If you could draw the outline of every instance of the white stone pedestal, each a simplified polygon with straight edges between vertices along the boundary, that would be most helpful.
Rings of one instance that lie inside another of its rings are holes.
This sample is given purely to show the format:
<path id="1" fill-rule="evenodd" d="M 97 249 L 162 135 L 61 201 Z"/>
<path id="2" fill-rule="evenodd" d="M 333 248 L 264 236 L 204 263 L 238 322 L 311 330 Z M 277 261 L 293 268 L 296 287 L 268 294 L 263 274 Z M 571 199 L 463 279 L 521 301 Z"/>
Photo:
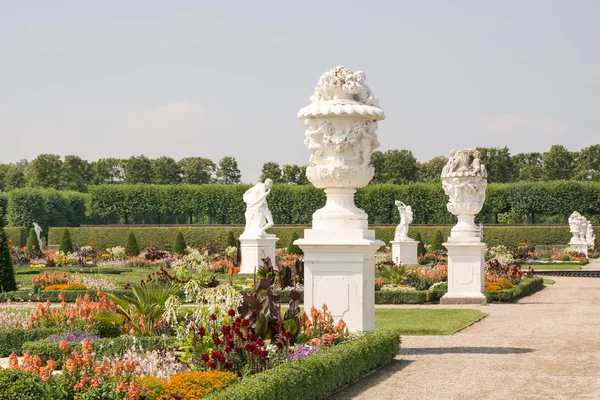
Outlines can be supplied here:
<path id="1" fill-rule="evenodd" d="M 275 261 L 275 245 L 278 239 L 275 235 L 269 234 L 261 238 L 248 238 L 240 237 L 241 259 L 240 273 L 253 273 L 262 263 L 263 258 L 269 257 L 274 265 Z"/>
<path id="2" fill-rule="evenodd" d="M 485 257 L 485 244 L 480 242 L 451 242 L 442 244 L 448 249 L 448 291 L 440 300 L 440 304 L 486 304 L 487 300 L 484 294 L 484 289 L 485 279 L 484 275 Z"/>
<path id="3" fill-rule="evenodd" d="M 336 320 L 343 319 L 350 331 L 374 330 L 374 253 L 385 243 L 374 239 L 374 231 L 366 230 L 362 232 L 355 230 L 357 238 L 353 240 L 335 240 L 344 232 L 321 231 L 308 228 L 305 232 L 305 238 L 294 242 L 304 251 L 304 309 L 308 312 L 312 306 L 320 310 L 325 303 Z"/>
<path id="4" fill-rule="evenodd" d="M 395 265 L 418 265 L 417 254 L 417 247 L 419 242 L 412 240 L 408 241 L 390 241 L 392 249 L 392 259 Z"/>

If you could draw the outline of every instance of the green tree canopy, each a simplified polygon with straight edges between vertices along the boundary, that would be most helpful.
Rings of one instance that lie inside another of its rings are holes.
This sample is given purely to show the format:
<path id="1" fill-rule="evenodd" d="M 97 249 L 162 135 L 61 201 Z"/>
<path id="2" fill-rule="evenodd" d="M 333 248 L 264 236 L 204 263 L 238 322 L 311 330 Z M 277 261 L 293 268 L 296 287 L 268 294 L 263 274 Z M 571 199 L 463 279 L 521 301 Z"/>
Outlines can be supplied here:
<path id="1" fill-rule="evenodd" d="M 187 184 L 206 184 L 215 182 L 214 176 L 216 169 L 216 164 L 210 159 L 198 157 L 188 157 L 180 160 L 179 163 L 182 168 L 183 174 L 183 182 Z"/>
<path id="2" fill-rule="evenodd" d="M 29 185 L 29 186 L 36 187 L 59 189 L 61 184 L 62 166 L 62 162 L 59 155 L 51 154 L 41 154 L 32 161 L 27 171 L 26 179 Z"/>
<path id="3" fill-rule="evenodd" d="M 123 183 L 124 179 L 124 167 L 126 160 L 114 158 L 102 158 L 97 161 L 92 163 L 93 176 L 92 181 L 93 185 L 110 184 L 116 184 Z"/>
<path id="4" fill-rule="evenodd" d="M 88 161 L 82 159 L 78 156 L 72 155 L 66 155 L 62 164 L 61 183 L 60 185 L 61 189 L 83 192 L 87 192 L 87 185 L 90 183 L 93 176 L 93 171 L 91 166 Z"/>
<path id="5" fill-rule="evenodd" d="M 577 172 L 577 179 L 583 180 L 600 181 L 600 144 L 596 144 L 582 149 L 576 162 Z"/>
<path id="6" fill-rule="evenodd" d="M 182 169 L 181 165 L 177 163 L 175 159 L 168 157 L 163 156 L 156 159 L 152 160 L 153 172 L 154 183 L 162 185 L 169 184 L 178 184 L 182 182 Z"/>
<path id="7" fill-rule="evenodd" d="M 296 165 L 284 164 L 282 170 L 282 179 L 284 183 L 294 184 L 299 185 L 304 185 L 309 184 L 308 178 L 306 176 L 306 166 L 300 166 Z"/>
<path id="8" fill-rule="evenodd" d="M 419 169 L 418 180 L 426 182 L 430 181 L 439 180 L 443 168 L 446 164 L 448 162 L 448 158 L 441 156 L 437 156 L 424 163 L 419 163 Z"/>
<path id="9" fill-rule="evenodd" d="M 281 166 L 276 162 L 266 162 L 262 167 L 261 172 L 260 181 L 263 182 L 267 179 L 271 179 L 275 183 L 283 183 Z"/>
<path id="10" fill-rule="evenodd" d="M 237 160 L 233 157 L 223 157 L 219 162 L 217 171 L 216 172 L 217 181 L 220 183 L 229 184 L 237 184 L 241 182 L 241 173 L 238 167 Z"/>
<path id="11" fill-rule="evenodd" d="M 404 149 L 396 150 L 389 150 L 384 153 L 378 152 L 373 152 L 371 163 L 375 168 L 375 174 L 372 183 L 380 183 L 403 184 L 416 181 L 418 176 L 418 166 L 417 161 L 412 152 L 412 151 Z"/>
<path id="12" fill-rule="evenodd" d="M 524 181 L 538 181 L 543 179 L 544 173 L 543 158 L 541 153 L 535 152 L 530 153 L 520 153 L 512 157 L 518 173 L 519 180 Z"/>
<path id="13" fill-rule="evenodd" d="M 544 174 L 544 178 L 547 180 L 571 180 L 575 175 L 575 154 L 569 151 L 563 145 L 553 145 L 548 152 L 543 154 Z"/>
<path id="14" fill-rule="evenodd" d="M 124 163 L 124 183 L 131 184 L 136 184 L 143 183 L 148 184 L 153 182 L 154 173 L 152 161 L 144 155 L 138 157 L 132 156 Z"/>
<path id="15" fill-rule="evenodd" d="M 477 149 L 481 154 L 481 161 L 486 167 L 488 174 L 488 182 L 493 183 L 504 183 L 513 181 L 518 179 L 517 170 L 511 157 L 509 149 L 506 146 L 502 148 L 496 147 L 487 148 L 483 147 L 478 147 Z"/>

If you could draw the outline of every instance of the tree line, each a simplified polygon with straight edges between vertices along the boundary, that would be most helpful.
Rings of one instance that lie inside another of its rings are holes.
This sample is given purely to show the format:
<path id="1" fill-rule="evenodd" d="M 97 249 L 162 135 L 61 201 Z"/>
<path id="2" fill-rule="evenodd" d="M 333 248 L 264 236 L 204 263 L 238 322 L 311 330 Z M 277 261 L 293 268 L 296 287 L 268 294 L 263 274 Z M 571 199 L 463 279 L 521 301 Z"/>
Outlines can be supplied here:
<path id="1" fill-rule="evenodd" d="M 54 154 L 41 154 L 32 161 L 22 160 L 16 163 L 0 164 L 0 189 L 4 191 L 25 187 L 44 188 L 87 192 L 89 185 L 140 184 L 168 185 L 173 184 L 207 184 L 211 183 L 238 184 L 242 182 L 242 176 L 235 157 L 224 157 L 216 163 L 212 159 L 197 157 L 189 157 L 178 160 L 165 156 L 153 159 L 143 156 L 133 156 L 127 159 L 105 158 L 90 162 L 74 155 L 68 155 L 63 158 Z M 519 153 L 512 156 L 508 147 L 478 147 L 489 174 L 488 181 L 492 183 L 507 183 L 521 181 L 548 181 L 565 180 L 600 181 L 600 143 L 573 153 L 561 145 L 554 145 L 546 152 Z M 445 156 L 437 156 L 426 162 L 419 162 L 409 149 L 395 149 L 384 152 L 375 152 L 372 157 L 372 165 L 376 168 L 372 184 L 400 184 L 439 181 L 442 169 L 448 160 Z M 309 183 L 306 177 L 306 167 L 269 161 L 262 165 L 260 180 L 271 179 L 276 183 L 304 185 Z"/>

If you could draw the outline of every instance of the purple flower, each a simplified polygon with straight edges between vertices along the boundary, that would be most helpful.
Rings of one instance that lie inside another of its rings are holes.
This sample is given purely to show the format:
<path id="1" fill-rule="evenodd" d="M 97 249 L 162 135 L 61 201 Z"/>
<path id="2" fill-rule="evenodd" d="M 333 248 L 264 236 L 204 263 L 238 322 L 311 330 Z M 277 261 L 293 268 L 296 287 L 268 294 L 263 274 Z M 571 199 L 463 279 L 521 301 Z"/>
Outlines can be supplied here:
<path id="1" fill-rule="evenodd" d="M 53 342 L 59 342 L 64 340 L 69 343 L 80 342 L 86 339 L 90 340 L 90 341 L 102 339 L 99 337 L 91 334 L 87 332 L 79 331 L 70 331 L 63 333 L 59 334 L 48 337 L 48 341 Z"/>
<path id="2" fill-rule="evenodd" d="M 290 361 L 294 361 L 311 355 L 311 354 L 316 353 L 318 352 L 318 348 L 319 347 L 315 346 L 305 345 L 307 346 L 298 347 L 296 351 L 290 356 Z"/>

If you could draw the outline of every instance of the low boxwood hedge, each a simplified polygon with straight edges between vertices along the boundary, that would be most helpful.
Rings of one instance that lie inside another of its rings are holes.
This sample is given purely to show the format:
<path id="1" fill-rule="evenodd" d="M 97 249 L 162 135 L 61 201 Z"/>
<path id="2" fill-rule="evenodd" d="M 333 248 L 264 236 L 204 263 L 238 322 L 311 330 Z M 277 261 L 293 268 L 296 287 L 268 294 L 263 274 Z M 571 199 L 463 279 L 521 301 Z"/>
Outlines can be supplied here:
<path id="1" fill-rule="evenodd" d="M 175 346 L 175 338 L 168 336 L 137 337 L 125 336 L 114 338 L 108 338 L 91 341 L 94 353 L 101 358 L 104 356 L 118 356 L 122 355 L 130 348 L 134 346 L 145 351 L 151 351 L 158 348 L 166 348 Z M 46 339 L 41 340 L 25 342 L 22 347 L 23 353 L 28 353 L 33 356 L 39 356 L 44 362 L 51 359 L 55 360 L 60 368 L 65 359 L 65 353 L 59 349 L 59 342 L 51 342 Z M 69 353 L 74 350 L 81 352 L 82 342 L 69 343 Z"/>
<path id="2" fill-rule="evenodd" d="M 396 331 L 383 331 L 370 331 L 359 339 L 327 349 L 323 349 L 322 352 L 293 362 L 282 364 L 274 368 L 246 378 L 239 382 L 221 391 L 210 394 L 207 398 L 213 400 L 265 400 L 276 399 L 280 400 L 313 399 L 321 399 L 344 386 L 357 380 L 370 371 L 390 363 L 400 351 L 400 333 Z"/>
<path id="3" fill-rule="evenodd" d="M 66 302 L 74 302 L 79 297 L 83 297 L 88 293 L 93 301 L 97 299 L 97 290 L 77 290 L 55 291 L 42 291 L 38 293 L 33 293 L 23 290 L 17 290 L 19 291 L 6 292 L 0 293 L 0 302 L 20 302 L 24 301 L 39 302 L 44 302 L 48 300 L 52 302 L 59 302 L 58 296 L 62 293 Z M 121 290 L 106 291 L 105 293 L 111 293 L 118 297 L 128 294 L 132 294 L 130 290 L 121 289 Z"/>
<path id="4" fill-rule="evenodd" d="M 65 268 L 61 267 L 57 268 L 42 268 L 42 269 L 26 267 L 19 267 L 15 268 L 15 275 L 31 275 L 40 274 L 44 272 L 48 272 L 50 273 L 55 271 L 68 273 L 91 274 L 116 275 L 133 271 L 133 268 L 111 268 L 93 267 L 71 268 Z"/>
<path id="5" fill-rule="evenodd" d="M 65 330 L 62 328 L 35 328 L 33 329 L 4 329 L 0 330 L 0 357 L 8 357 L 12 352 L 18 355 L 22 355 L 22 347 L 24 343 L 48 338 L 48 337 L 61 332 Z"/>
<path id="6" fill-rule="evenodd" d="M 506 302 L 510 302 L 515 300 L 530 293 L 530 292 L 543 285 L 543 278 L 526 278 L 518 285 L 513 288 L 496 291 L 486 292 L 489 301 Z"/>

